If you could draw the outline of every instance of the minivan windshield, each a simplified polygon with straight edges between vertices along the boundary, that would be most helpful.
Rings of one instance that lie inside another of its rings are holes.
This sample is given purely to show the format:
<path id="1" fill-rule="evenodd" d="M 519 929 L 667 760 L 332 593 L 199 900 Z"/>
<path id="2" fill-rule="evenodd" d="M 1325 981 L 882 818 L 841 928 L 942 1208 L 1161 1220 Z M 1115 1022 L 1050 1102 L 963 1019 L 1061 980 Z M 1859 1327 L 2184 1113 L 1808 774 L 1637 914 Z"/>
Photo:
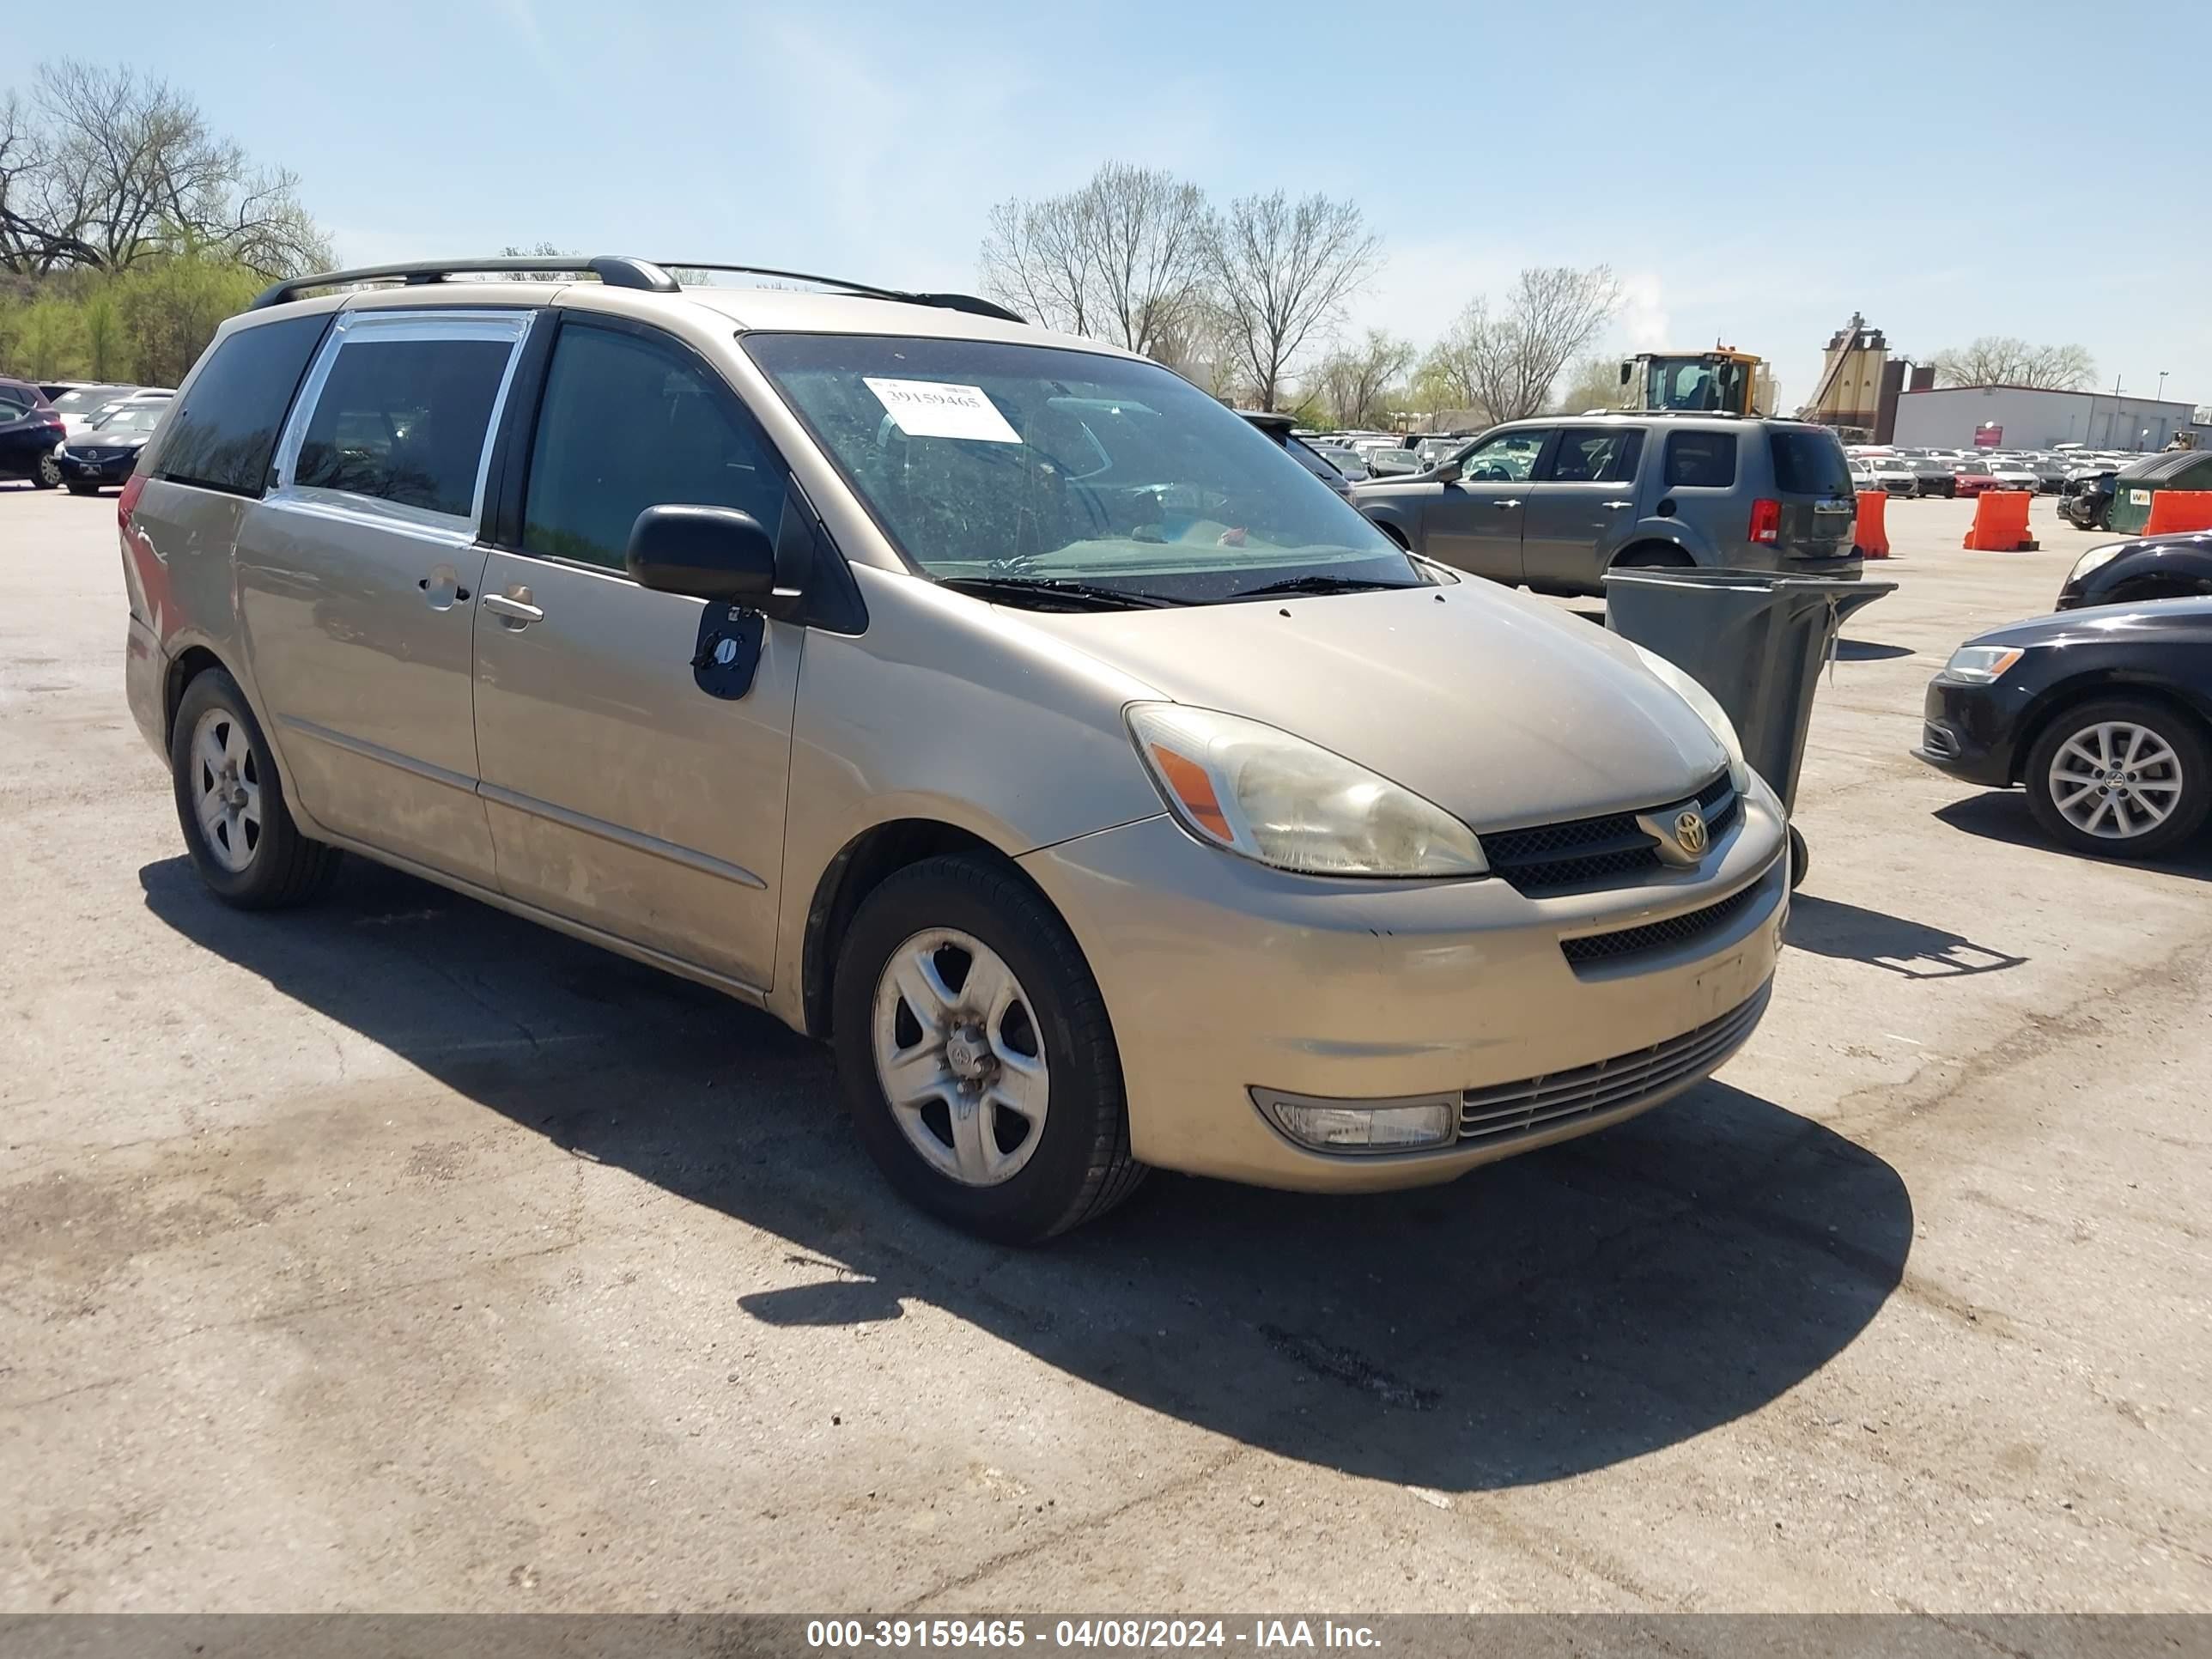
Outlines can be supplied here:
<path id="1" fill-rule="evenodd" d="M 939 581 L 988 583 L 995 598 L 1030 585 L 1041 592 L 1108 590 L 1176 603 L 1206 603 L 1279 592 L 1425 586 L 1410 559 L 1344 500 L 1231 410 L 1158 364 L 1056 347 L 969 340 L 838 335 L 750 334 L 743 344 L 841 471 L 888 537 L 913 564 Z"/>

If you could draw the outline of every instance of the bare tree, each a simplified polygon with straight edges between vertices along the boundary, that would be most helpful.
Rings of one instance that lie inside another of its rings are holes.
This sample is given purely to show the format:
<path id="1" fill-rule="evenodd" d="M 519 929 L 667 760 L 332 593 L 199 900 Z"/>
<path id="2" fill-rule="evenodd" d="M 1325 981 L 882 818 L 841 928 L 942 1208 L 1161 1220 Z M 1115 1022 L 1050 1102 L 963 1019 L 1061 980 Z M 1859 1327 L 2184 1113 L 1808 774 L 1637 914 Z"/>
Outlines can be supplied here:
<path id="1" fill-rule="evenodd" d="M 70 265 L 120 270 L 184 251 L 209 252 L 265 276 L 292 275 L 330 262 L 329 243 L 298 201 L 295 174 L 254 167 L 239 144 L 214 132 L 192 100 L 157 80 L 68 60 L 41 67 L 31 101 L 12 95 L 0 108 L 0 267 L 37 275 Z"/>
<path id="2" fill-rule="evenodd" d="M 1092 289 L 1088 273 L 1089 251 L 1094 237 L 1083 219 L 1090 206 L 1079 192 L 1035 201 L 1011 199 L 992 209 L 981 256 L 984 293 L 1044 326 L 1069 333 L 1091 335 Z"/>
<path id="3" fill-rule="evenodd" d="M 1382 260 L 1379 239 L 1367 230 L 1358 204 L 1316 194 L 1294 202 L 1279 190 L 1235 201 L 1208 240 L 1212 276 L 1223 317 L 1226 345 L 1255 401 L 1263 409 L 1274 410 L 1285 380 L 1308 343 L 1337 320 L 1346 301 L 1374 274 Z"/>
<path id="4" fill-rule="evenodd" d="M 1331 418 L 1340 425 L 1356 428 L 1378 423 L 1389 415 L 1389 396 L 1415 361 L 1416 352 L 1411 342 L 1389 335 L 1384 330 L 1370 328 L 1360 341 L 1330 352 L 1317 367 L 1308 396 L 1328 410 Z"/>
<path id="5" fill-rule="evenodd" d="M 1523 269 L 1502 312 L 1493 317 L 1485 296 L 1474 298 L 1431 352 L 1427 366 L 1434 376 L 1463 398 L 1462 407 L 1484 409 L 1497 422 L 1521 419 L 1543 411 L 1551 403 L 1553 388 L 1568 363 L 1589 345 L 1620 307 L 1622 292 L 1609 267 L 1600 265 L 1583 271 L 1565 267 Z"/>
<path id="6" fill-rule="evenodd" d="M 2075 390 L 2091 385 L 2095 378 L 2095 362 L 2087 349 L 2077 344 L 2038 346 L 2014 337 L 1984 336 L 1963 347 L 1939 351 L 1932 361 L 1940 381 L 1946 386 L 2009 385 L 2044 389 Z"/>
<path id="7" fill-rule="evenodd" d="M 1011 200 L 993 210 L 982 253 L 985 289 L 991 296 L 1050 326 L 1111 340 L 1132 350 L 1155 356 L 1188 342 L 1206 271 L 1207 210 L 1203 191 L 1166 172 L 1108 161 L 1079 190 L 1036 201 Z"/>
<path id="8" fill-rule="evenodd" d="M 1111 339 L 1134 352 L 1157 356 L 1164 347 L 1188 337 L 1206 271 L 1209 216 L 1203 191 L 1161 169 L 1146 169 L 1110 162 L 1104 164 L 1081 193 L 1089 202 L 1079 221 L 1090 234 L 1089 262 Z"/>

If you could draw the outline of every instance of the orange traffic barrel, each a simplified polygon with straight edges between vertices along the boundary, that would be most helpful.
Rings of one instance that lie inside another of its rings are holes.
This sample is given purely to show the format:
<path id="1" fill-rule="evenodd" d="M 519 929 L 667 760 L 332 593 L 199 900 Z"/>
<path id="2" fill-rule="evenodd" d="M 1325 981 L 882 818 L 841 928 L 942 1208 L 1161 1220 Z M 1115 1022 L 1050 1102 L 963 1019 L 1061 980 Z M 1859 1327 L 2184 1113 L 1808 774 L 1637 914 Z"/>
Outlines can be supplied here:
<path id="1" fill-rule="evenodd" d="M 2036 550 L 2039 545 L 2029 534 L 2028 521 L 2032 496 L 2024 491 L 1984 491 L 1977 497 L 1975 519 L 1961 544 L 1966 549 L 1985 550 Z"/>
<path id="2" fill-rule="evenodd" d="M 1856 494 L 1856 506 L 1854 539 L 1863 558 L 1885 559 L 1891 557 L 1891 545 L 1886 529 L 1887 491 L 1860 491 Z"/>
<path id="3" fill-rule="evenodd" d="M 2153 494 L 2148 516 L 2141 534 L 2151 535 L 2212 529 L 2212 489 L 2158 489 Z"/>

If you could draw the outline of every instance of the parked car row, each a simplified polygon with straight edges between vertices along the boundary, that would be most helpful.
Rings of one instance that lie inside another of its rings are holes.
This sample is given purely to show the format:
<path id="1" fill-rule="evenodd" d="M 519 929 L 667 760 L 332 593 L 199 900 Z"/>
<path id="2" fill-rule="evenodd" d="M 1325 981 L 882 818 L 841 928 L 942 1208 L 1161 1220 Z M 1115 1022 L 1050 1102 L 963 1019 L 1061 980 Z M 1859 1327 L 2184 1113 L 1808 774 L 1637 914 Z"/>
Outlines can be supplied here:
<path id="1" fill-rule="evenodd" d="M 127 477 L 137 453 L 174 393 L 172 390 L 110 383 L 38 382 L 0 379 L 0 477 L 27 478 L 40 489 L 65 485 L 83 494 Z"/>

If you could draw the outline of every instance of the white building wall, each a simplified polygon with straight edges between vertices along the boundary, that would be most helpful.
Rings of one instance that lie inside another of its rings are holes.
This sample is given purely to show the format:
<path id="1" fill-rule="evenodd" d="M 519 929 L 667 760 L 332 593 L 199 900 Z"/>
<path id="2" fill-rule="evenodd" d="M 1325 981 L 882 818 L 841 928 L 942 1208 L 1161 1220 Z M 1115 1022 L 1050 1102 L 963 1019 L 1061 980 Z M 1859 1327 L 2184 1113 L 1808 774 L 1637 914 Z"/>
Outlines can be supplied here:
<path id="1" fill-rule="evenodd" d="M 2174 433 L 2189 426 L 2192 407 L 2185 404 L 2100 393 L 2045 391 L 1997 386 L 1946 388 L 1905 392 L 1899 397 L 1893 443 L 1903 447 L 1972 447 L 1975 430 L 1991 422 L 2002 427 L 2002 447 L 2040 448 L 2069 442 L 2100 448 L 2159 450 Z"/>

